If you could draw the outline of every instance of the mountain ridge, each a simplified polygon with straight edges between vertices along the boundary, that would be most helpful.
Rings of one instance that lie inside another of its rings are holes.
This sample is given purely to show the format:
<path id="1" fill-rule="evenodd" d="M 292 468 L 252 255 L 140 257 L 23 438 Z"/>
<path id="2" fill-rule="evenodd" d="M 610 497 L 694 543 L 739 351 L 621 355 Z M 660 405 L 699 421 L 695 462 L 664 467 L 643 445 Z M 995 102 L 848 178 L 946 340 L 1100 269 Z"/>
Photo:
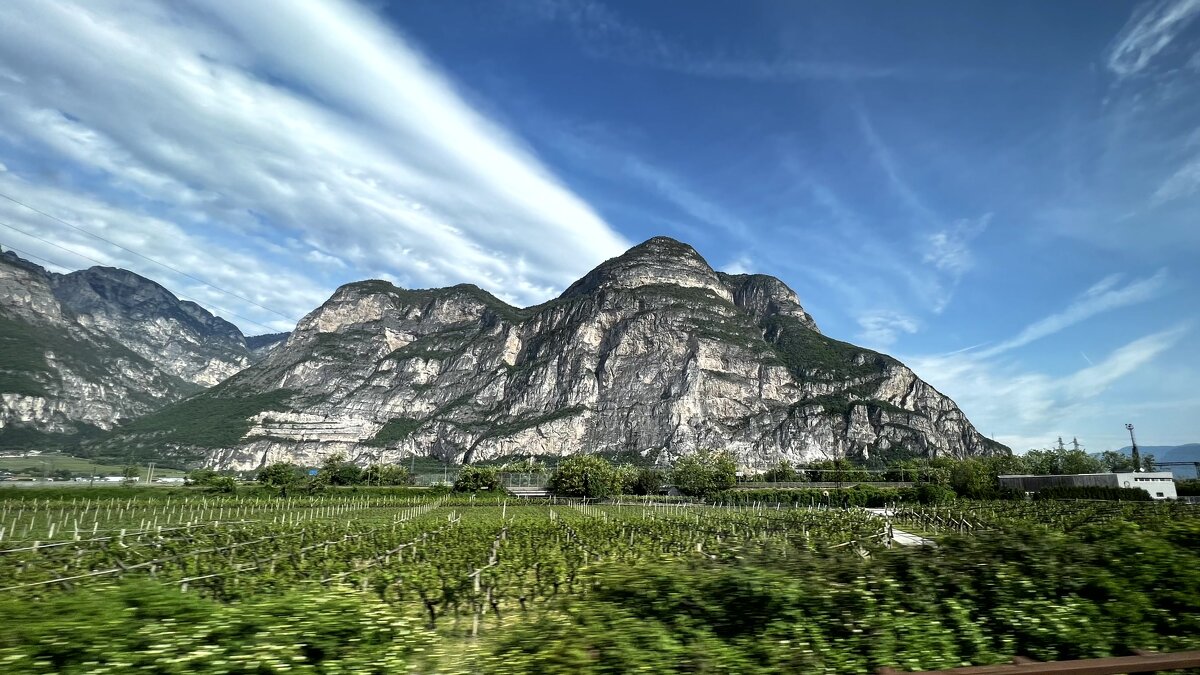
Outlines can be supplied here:
<path id="1" fill-rule="evenodd" d="M 98 266 L 59 275 L 8 251 L 0 253 L 0 372 L 0 444 L 19 441 L 53 444 L 75 436 L 90 436 L 194 394 L 227 378 L 258 359 L 237 327 L 192 302 L 179 299 L 165 287 L 128 270 Z"/>
<path id="2" fill-rule="evenodd" d="M 376 279 L 345 284 L 300 321 L 286 342 L 215 388 L 154 414 L 94 447 L 140 444 L 147 451 L 226 468 L 252 468 L 281 459 L 310 464 L 338 451 L 361 463 L 398 460 L 418 453 L 464 462 L 517 454 L 562 455 L 583 451 L 628 451 L 673 457 L 711 446 L 731 450 L 745 463 L 898 453 L 965 456 L 1008 451 L 979 434 L 955 405 L 894 358 L 823 336 L 792 290 L 773 276 L 718 274 L 690 245 L 657 236 L 599 265 L 551 301 L 519 309 L 472 285 L 410 291 Z M 177 424 L 200 417 L 214 425 L 244 430 L 234 443 L 226 435 L 203 444 L 190 443 Z"/>

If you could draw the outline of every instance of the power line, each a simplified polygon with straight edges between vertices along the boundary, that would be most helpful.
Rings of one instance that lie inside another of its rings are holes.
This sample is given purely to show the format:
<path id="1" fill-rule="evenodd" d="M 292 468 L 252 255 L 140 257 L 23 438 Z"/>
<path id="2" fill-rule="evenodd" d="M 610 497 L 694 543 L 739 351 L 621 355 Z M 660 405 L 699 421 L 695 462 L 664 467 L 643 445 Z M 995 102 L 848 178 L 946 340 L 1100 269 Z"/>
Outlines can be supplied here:
<path id="1" fill-rule="evenodd" d="M 19 233 L 92 262 L 102 265 L 107 264 L 91 257 L 60 245 L 36 235 L 31 234 L 4 222 L 0 221 L 0 226 L 6 227 Z M 279 332 L 276 328 L 237 314 L 213 303 L 205 303 L 180 294 L 168 291 L 180 299 L 191 301 L 199 305 L 207 304 L 218 310 L 225 316 L 231 316 L 266 329 L 271 332 Z M 71 269 L 71 266 L 23 251 L 9 245 L 7 249 L 16 252 L 23 256 L 41 261 L 45 263 L 66 269 Z"/>
<path id="2" fill-rule="evenodd" d="M 175 273 L 214 289 L 222 293 L 239 299 L 250 304 L 277 315 L 294 323 L 298 320 L 283 313 L 260 304 L 234 292 L 224 289 L 172 266 L 121 245 L 51 214 L 47 213 L 6 194 L 0 192 L 0 197 L 82 233 L 105 242 L 122 250 L 158 265 Z"/>

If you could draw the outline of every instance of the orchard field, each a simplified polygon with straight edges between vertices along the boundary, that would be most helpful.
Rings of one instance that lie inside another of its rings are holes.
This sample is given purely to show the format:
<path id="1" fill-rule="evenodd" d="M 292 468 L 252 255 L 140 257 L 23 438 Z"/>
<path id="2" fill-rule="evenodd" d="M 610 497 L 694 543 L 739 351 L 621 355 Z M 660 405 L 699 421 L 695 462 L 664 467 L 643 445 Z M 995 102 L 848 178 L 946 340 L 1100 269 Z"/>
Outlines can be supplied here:
<path id="1" fill-rule="evenodd" d="M 644 501 L 527 501 L 397 488 L 294 495 L 221 495 L 181 490 L 90 493 L 0 492 L 0 671 L 7 672 L 438 672 L 872 672 L 875 668 L 926 669 L 1004 662 L 1018 655 L 1042 660 L 1200 647 L 1200 513 L 1195 506 L 1163 503 L 962 501 L 946 506 L 893 505 L 873 510 L 821 504 L 692 504 Z M 891 539 L 897 529 L 931 538 L 937 546 L 898 547 Z"/>

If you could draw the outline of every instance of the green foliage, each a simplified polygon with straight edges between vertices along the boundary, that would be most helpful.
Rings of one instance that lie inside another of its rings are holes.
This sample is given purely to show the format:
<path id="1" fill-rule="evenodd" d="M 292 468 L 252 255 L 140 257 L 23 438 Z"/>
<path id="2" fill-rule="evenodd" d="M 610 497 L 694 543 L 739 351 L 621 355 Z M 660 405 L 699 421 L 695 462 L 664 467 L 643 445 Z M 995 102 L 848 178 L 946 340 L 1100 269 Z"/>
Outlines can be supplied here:
<path id="1" fill-rule="evenodd" d="M 6 619 L 0 627 L 0 658 L 7 673 L 157 672 L 161 673 L 342 672 L 378 673 L 401 672 L 421 662 L 423 653 L 439 642 L 439 638 L 375 597 L 318 590 L 298 590 L 261 597 L 231 605 L 207 600 L 147 581 L 109 589 L 87 590 L 35 603 L 9 597 L 0 598 L 0 611 Z"/>
<path id="2" fill-rule="evenodd" d="M 603 458 L 590 454 L 578 454 L 563 459 L 551 476 L 549 484 L 550 491 L 559 496 L 581 498 L 603 498 L 618 494 L 622 487 L 622 478 L 614 468 L 612 464 Z"/>
<path id="3" fill-rule="evenodd" d="M 946 487 L 923 483 L 913 487 L 899 488 L 884 488 L 862 485 L 839 489 L 799 488 L 731 490 L 720 493 L 713 498 L 715 502 L 732 505 L 775 504 L 794 506 L 821 505 L 843 507 L 861 507 L 878 508 L 900 503 L 909 504 L 943 504 L 954 500 L 955 493 Z"/>
<path id="4" fill-rule="evenodd" d="M 1102 472 L 1106 469 L 1099 460 L 1089 455 L 1084 450 L 1066 449 L 1031 449 L 1023 457 L 1027 473 L 1039 475 L 1059 475 Z"/>
<path id="5" fill-rule="evenodd" d="M 671 479 L 674 486 L 684 495 L 698 497 L 708 497 L 734 487 L 736 483 L 736 465 L 729 455 L 722 452 L 706 451 L 684 456 L 674 464 L 671 474 Z"/>
<path id="6" fill-rule="evenodd" d="M 48 432 L 28 427 L 13 425 L 9 424 L 0 429 L 0 449 L 7 450 L 18 450 L 71 448 L 87 440 L 99 437 L 104 431 L 98 428 L 84 423 L 77 423 L 78 430 L 74 433 L 64 433 Z M 8 393 L 7 389 L 0 388 L 0 392 Z"/>
<path id="7" fill-rule="evenodd" d="M 341 486 L 357 485 L 363 482 L 362 477 L 363 469 L 347 461 L 344 454 L 337 453 L 326 458 L 318 471 L 316 480 L 326 485 Z"/>
<path id="8" fill-rule="evenodd" d="M 1151 495 L 1144 489 L 1106 486 L 1056 486 L 1040 490 L 1034 494 L 1034 499 L 1039 500 L 1070 499 L 1085 499 L 1127 501 L 1152 501 Z"/>
<path id="9" fill-rule="evenodd" d="M 660 471 L 650 468 L 640 468 L 632 482 L 627 486 L 623 486 L 623 493 L 641 496 L 658 494 L 664 482 L 664 476 Z"/>
<path id="10" fill-rule="evenodd" d="M 140 418 L 114 431 L 116 437 L 135 435 L 151 439 L 158 444 L 171 444 L 207 448 L 229 447 L 237 444 L 251 428 L 250 416 L 266 411 L 287 409 L 286 401 L 294 392 L 284 389 L 249 395 L 232 395 L 222 384 L 212 389 L 168 407 Z"/>
<path id="11" fill-rule="evenodd" d="M 807 475 L 803 474 L 795 469 L 791 463 L 785 460 L 775 467 L 770 469 L 756 479 L 765 482 L 795 482 L 807 480 Z"/>
<path id="12" fill-rule="evenodd" d="M 361 484 L 368 485 L 401 486 L 412 484 L 412 478 L 406 466 L 395 465 L 372 464 L 361 472 Z"/>
<path id="13" fill-rule="evenodd" d="M 1124 654 L 1143 648 L 1180 649 L 1196 646 L 1200 615 L 1188 603 L 1200 593 L 1197 553 L 1179 551 L 1171 540 L 1200 535 L 1193 524 L 1160 537 L 1120 528 L 1099 530 L 1083 540 L 1045 534 L 955 539 L 943 545 L 936 556 L 921 550 L 891 551 L 867 561 L 820 556 L 770 562 L 753 558 L 728 565 L 695 558 L 690 564 L 607 569 L 590 587 L 586 599 L 571 602 L 564 611 L 535 619 L 497 637 L 493 648 L 508 672 L 619 672 L 643 669 L 652 672 L 830 673 L 871 672 L 884 666 L 908 670 L 947 669 L 967 663 L 997 665 L 1017 654 L 1044 661 Z M 1179 587 L 1160 583 L 1183 576 Z"/>
<path id="14" fill-rule="evenodd" d="M 279 462 L 267 466 L 259 470 L 256 478 L 258 482 L 268 487 L 280 489 L 281 494 L 286 495 L 288 488 L 296 486 L 304 481 L 305 476 L 303 468 L 289 462 Z"/>
<path id="15" fill-rule="evenodd" d="M 801 380 L 812 379 L 811 372 L 819 379 L 834 379 L 841 380 L 867 376 L 880 373 L 889 365 L 899 363 L 890 357 L 854 345 L 829 338 L 804 326 L 796 317 L 776 315 L 767 318 L 762 324 L 766 340 L 773 348 L 779 359 Z"/>
<path id="16" fill-rule="evenodd" d="M 233 477 L 220 474 L 210 469 L 197 469 L 188 473 L 186 477 L 186 484 L 206 488 L 216 493 L 229 494 L 235 494 L 237 490 L 237 482 Z"/>
<path id="17" fill-rule="evenodd" d="M 1176 481 L 1177 494 L 1180 496 L 1200 496 L 1200 479 L 1188 479 Z"/>
<path id="18" fill-rule="evenodd" d="M 406 439 L 419 429 L 422 424 L 420 420 L 404 417 L 398 417 L 391 419 L 381 427 L 371 439 L 366 441 L 367 445 L 382 447 Z"/>
<path id="19" fill-rule="evenodd" d="M 273 500 L 164 490 L 72 492 L 16 490 L 0 507 L 18 541 L 46 541 L 52 517 L 63 523 L 86 511 L 109 534 L 171 514 L 170 524 L 202 523 L 185 531 L 99 540 L 66 536 L 63 545 L 9 552 L 0 562 L 0 660 L 6 673 L 150 672 L 453 673 L 606 672 L 868 673 L 885 666 L 911 671 L 1008 662 L 1014 655 L 1049 660 L 1200 648 L 1200 517 L 1192 505 L 1160 502 L 977 502 L 935 509 L 909 505 L 896 510 L 897 528 L 908 526 L 903 514 L 937 514 L 943 524 L 968 519 L 983 529 L 971 534 L 938 534 L 938 549 L 887 549 L 877 540 L 884 521 L 860 509 L 761 508 L 694 507 L 630 508 L 626 505 L 543 505 L 471 495 L 423 497 L 427 490 L 331 489 L 328 493 Z M 71 575 L 72 582 L 10 588 Z M 81 576 L 121 568 L 123 577 Z M 872 494 L 857 488 L 831 494 Z"/>
<path id="20" fill-rule="evenodd" d="M 493 467 L 488 467 L 466 464 L 461 467 L 454 482 L 453 491 L 459 493 L 473 493 L 481 491 L 497 492 L 501 487 L 497 470 Z"/>

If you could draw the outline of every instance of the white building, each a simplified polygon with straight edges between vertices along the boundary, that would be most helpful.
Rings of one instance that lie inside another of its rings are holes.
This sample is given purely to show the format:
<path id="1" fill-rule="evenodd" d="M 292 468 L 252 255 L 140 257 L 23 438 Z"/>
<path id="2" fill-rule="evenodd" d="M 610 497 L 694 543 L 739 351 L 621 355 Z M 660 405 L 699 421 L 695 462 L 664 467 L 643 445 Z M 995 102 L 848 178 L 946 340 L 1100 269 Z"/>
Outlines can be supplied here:
<path id="1" fill-rule="evenodd" d="M 1000 487 L 1031 493 L 1052 487 L 1085 487 L 1089 486 L 1139 488 L 1148 492 L 1152 499 L 1178 499 L 1172 472 L 1159 472 L 1075 474 L 1065 475 L 999 475 Z"/>

